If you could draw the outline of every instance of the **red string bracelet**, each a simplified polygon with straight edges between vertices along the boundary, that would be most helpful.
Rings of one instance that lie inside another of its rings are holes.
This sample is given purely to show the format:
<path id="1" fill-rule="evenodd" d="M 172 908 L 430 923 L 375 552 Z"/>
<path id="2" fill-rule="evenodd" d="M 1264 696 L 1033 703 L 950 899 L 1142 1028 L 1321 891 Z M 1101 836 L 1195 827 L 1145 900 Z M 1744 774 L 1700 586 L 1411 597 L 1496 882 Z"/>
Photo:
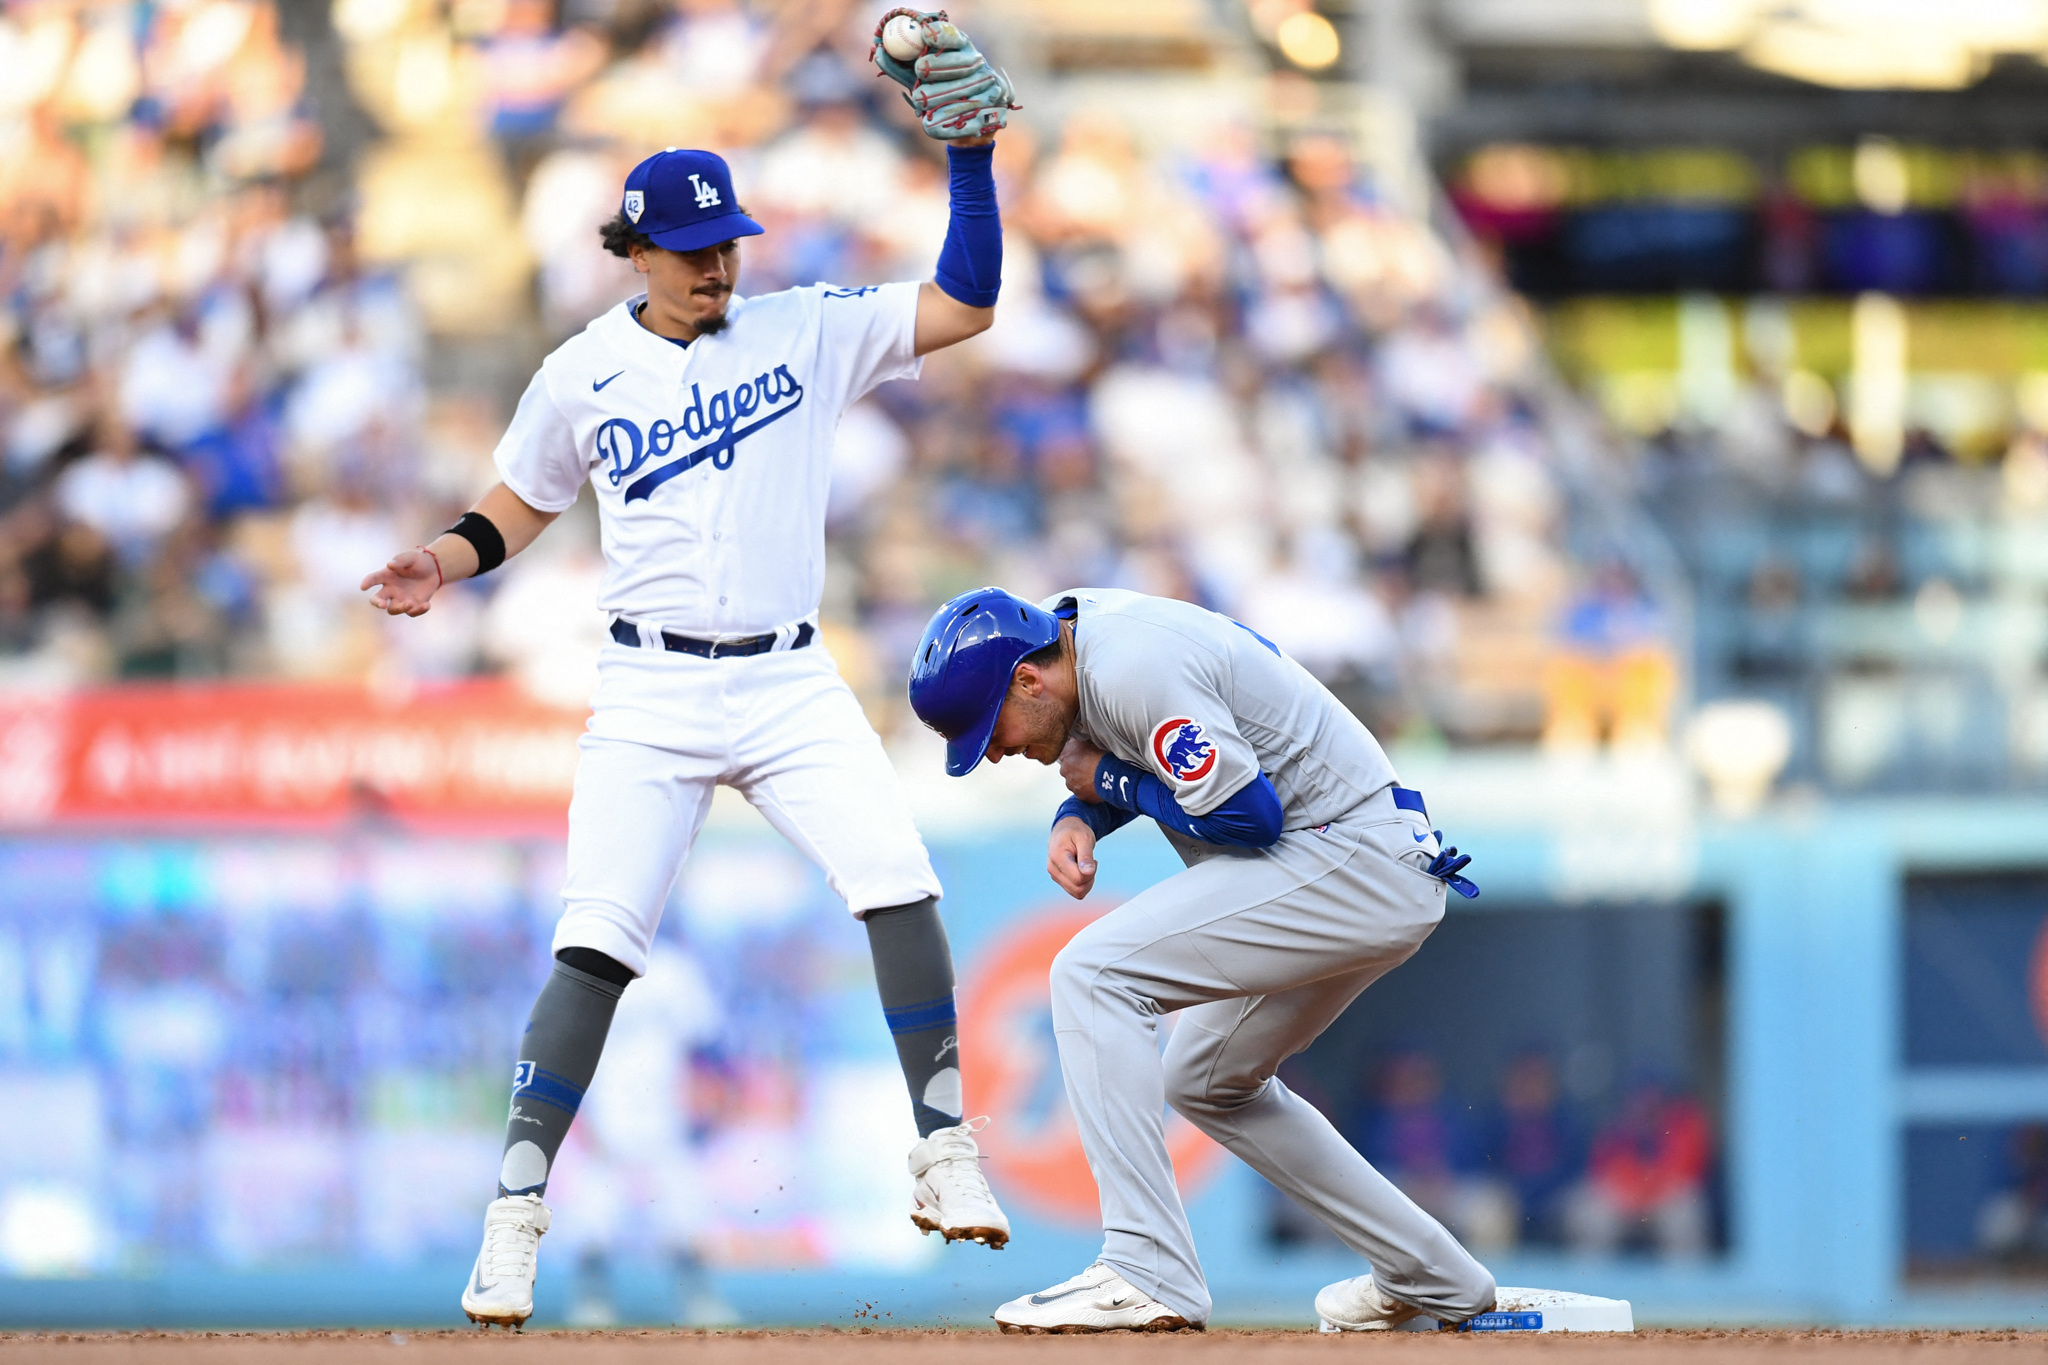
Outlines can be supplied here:
<path id="1" fill-rule="evenodd" d="M 422 553 L 426 554 L 435 564 L 437 578 L 436 591 L 445 585 L 445 579 L 437 555 L 428 547 L 422 545 L 418 547 Z"/>

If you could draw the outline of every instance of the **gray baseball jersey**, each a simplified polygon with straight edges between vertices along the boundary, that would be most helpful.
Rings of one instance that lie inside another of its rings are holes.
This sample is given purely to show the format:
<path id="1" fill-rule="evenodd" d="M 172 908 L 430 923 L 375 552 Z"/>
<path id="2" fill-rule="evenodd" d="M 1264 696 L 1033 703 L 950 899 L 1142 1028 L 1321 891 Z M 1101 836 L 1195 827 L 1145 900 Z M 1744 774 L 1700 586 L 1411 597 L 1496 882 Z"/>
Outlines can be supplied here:
<path id="1" fill-rule="evenodd" d="M 1125 590 L 1080 588 L 1057 594 L 1043 603 L 1047 611 L 1074 602 L 1080 733 L 1108 753 L 1152 772 L 1168 783 L 1181 807 L 1192 816 L 1203 817 L 1262 771 L 1271 780 L 1283 807 L 1283 830 L 1307 828 L 1337 820 L 1398 778 L 1373 734 L 1303 667 L 1239 622 L 1191 604 Z M 1175 836 L 1167 832 L 1184 855 L 1215 851 Z"/>
<path id="2" fill-rule="evenodd" d="M 1377 1284 L 1400 1301 L 1455 1322 L 1493 1305 L 1494 1279 L 1439 1223 L 1366 1162 L 1316 1108 L 1292 1093 L 1275 1073 L 1283 1060 L 1307 1046 L 1370 984 L 1416 951 L 1444 914 L 1445 884 L 1425 871 L 1437 848 L 1423 813 L 1397 799 L 1394 770 L 1373 735 L 1304 669 L 1241 624 L 1186 603 L 1119 590 L 1077 589 L 1046 600 L 1049 611 L 1072 599 L 1080 702 L 1076 730 L 1109 753 L 1160 776 L 1190 815 L 1204 816 L 1263 771 L 1283 804 L 1283 834 L 1257 851 L 1206 844 L 1162 830 L 1190 867 L 1120 905 L 1073 937 L 1051 969 L 1052 1016 L 1066 1090 L 1101 1200 L 1105 1239 L 1100 1258 L 1133 1285 L 1198 1324 L 1209 1318 L 1210 1300 L 1165 1143 L 1161 1118 L 1168 1103 L 1298 1202 L 1371 1265 Z M 1178 1010 L 1181 1019 L 1161 1060 L 1158 1017 Z"/>

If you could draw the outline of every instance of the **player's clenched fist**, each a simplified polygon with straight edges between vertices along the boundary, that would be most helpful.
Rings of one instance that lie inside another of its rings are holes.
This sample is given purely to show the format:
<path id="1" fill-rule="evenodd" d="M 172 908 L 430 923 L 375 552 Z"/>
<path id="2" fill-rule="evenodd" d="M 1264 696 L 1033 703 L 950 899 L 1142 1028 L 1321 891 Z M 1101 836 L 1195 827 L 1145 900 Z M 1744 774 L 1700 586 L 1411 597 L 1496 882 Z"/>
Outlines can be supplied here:
<path id="1" fill-rule="evenodd" d="M 424 549 L 401 551 L 392 557 L 383 568 L 368 575 L 359 586 L 363 590 L 374 590 L 369 600 L 371 605 L 392 615 L 421 616 L 429 610 L 431 598 L 442 584 L 442 573 L 434 555 Z"/>
<path id="2" fill-rule="evenodd" d="M 1088 804 L 1099 804 L 1102 800 L 1095 788 L 1096 774 L 1105 752 L 1080 736 L 1070 736 L 1062 748 L 1058 762 L 1061 776 L 1071 794 Z"/>
<path id="3" fill-rule="evenodd" d="M 1048 872 L 1052 879 L 1074 899 L 1084 899 L 1092 889 L 1097 867 L 1094 857 L 1096 834 L 1084 821 L 1071 816 L 1057 821 L 1049 835 Z"/>

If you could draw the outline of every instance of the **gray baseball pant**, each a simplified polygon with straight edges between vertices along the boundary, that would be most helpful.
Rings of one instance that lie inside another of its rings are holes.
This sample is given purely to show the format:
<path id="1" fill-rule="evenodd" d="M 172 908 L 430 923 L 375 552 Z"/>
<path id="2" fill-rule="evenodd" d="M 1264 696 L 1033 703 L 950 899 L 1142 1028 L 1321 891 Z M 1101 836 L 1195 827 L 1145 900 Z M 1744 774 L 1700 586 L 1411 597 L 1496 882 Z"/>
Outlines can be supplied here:
<path id="1" fill-rule="evenodd" d="M 1412 955 L 1444 915 L 1445 885 L 1428 875 L 1427 820 L 1395 806 L 1388 788 L 1324 829 L 1290 832 L 1266 850 L 1220 850 L 1120 906 L 1076 935 L 1053 962 L 1051 1007 L 1066 1088 L 1100 1198 L 1106 1240 L 1100 1260 L 1195 1324 L 1206 1322 L 1212 1306 L 1166 1150 L 1162 1121 L 1168 1104 L 1294 1199 L 1370 1262 L 1377 1283 L 1390 1295 L 1446 1320 L 1463 1320 L 1494 1304 L 1494 1278 L 1445 1229 L 1363 1159 L 1317 1110 L 1274 1077 L 1277 1066 L 1312 1042 L 1368 985 Z M 1184 1010 L 1162 1059 L 1156 1038 L 1159 1016 Z"/>

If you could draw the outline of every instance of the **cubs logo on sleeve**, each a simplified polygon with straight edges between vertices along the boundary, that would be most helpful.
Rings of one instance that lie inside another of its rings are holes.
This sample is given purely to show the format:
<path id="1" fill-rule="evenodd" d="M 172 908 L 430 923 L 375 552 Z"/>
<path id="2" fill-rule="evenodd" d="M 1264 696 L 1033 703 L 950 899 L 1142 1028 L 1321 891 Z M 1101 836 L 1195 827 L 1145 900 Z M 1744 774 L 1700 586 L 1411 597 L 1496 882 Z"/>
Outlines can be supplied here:
<path id="1" fill-rule="evenodd" d="M 1155 729 L 1151 741 L 1152 753 L 1159 767 L 1182 782 L 1197 782 L 1207 777 L 1217 762 L 1217 746 L 1207 737 L 1203 725 L 1190 718 L 1178 717 L 1167 720 Z"/>

